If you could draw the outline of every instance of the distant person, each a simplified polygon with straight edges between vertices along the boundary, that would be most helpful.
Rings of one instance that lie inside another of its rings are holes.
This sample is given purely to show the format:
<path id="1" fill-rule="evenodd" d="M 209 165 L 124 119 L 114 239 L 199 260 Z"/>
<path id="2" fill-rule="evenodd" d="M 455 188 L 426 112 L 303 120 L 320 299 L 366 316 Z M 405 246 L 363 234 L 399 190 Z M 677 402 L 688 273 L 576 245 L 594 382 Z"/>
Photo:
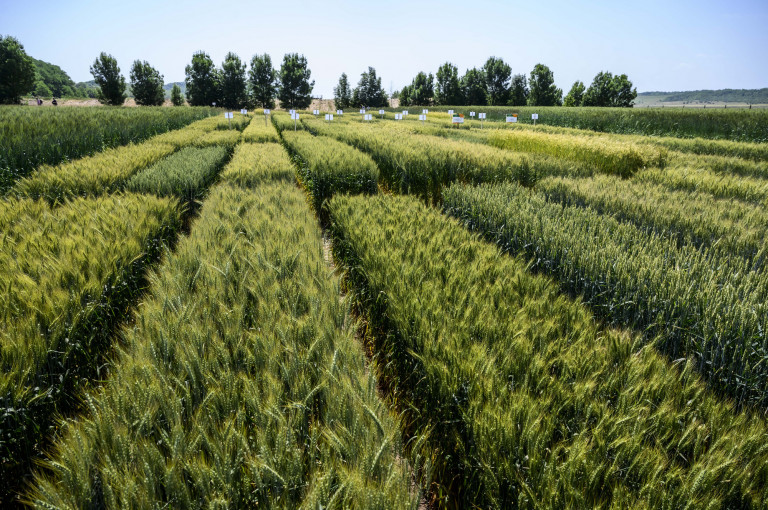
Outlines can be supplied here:
<path id="1" fill-rule="evenodd" d="M 37 105 L 40 106 L 42 105 L 42 100 L 38 97 L 37 96 L 36 101 Z"/>
<path id="2" fill-rule="evenodd" d="M 57 106 L 58 104 L 56 98 L 53 98 L 52 103 L 53 106 Z"/>

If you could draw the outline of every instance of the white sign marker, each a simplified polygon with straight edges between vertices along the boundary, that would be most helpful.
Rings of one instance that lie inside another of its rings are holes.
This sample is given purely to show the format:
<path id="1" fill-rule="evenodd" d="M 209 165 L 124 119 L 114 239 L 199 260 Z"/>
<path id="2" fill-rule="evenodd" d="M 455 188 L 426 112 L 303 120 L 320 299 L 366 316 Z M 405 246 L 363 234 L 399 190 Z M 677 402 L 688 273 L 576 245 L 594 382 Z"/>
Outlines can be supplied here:
<path id="1" fill-rule="evenodd" d="M 266 115 L 270 115 L 271 112 L 270 109 L 264 109 L 264 114 Z"/>
<path id="2" fill-rule="evenodd" d="M 402 113 L 403 116 L 407 116 L 408 115 L 408 111 L 406 110 L 405 109 Z"/>
<path id="3" fill-rule="evenodd" d="M 395 116 L 395 120 L 402 120 L 403 116 L 403 114 L 397 114 L 396 112 Z"/>
<path id="4" fill-rule="evenodd" d="M 507 115 L 506 118 L 506 123 L 516 123 L 518 119 L 517 118 L 516 116 L 511 115 Z"/>
<path id="5" fill-rule="evenodd" d="M 246 115 L 247 115 L 247 109 L 241 109 L 240 112 L 241 114 Z"/>
<path id="6" fill-rule="evenodd" d="M 315 115 L 319 115 L 319 111 L 320 110 L 316 109 L 314 111 L 313 109 L 313 114 Z"/>
<path id="7" fill-rule="evenodd" d="M 455 116 L 452 116 L 452 124 L 463 124 L 464 122 L 464 118 L 457 115 L 453 115 Z"/>
<path id="8" fill-rule="evenodd" d="M 424 121 L 425 121 L 427 116 L 425 114 L 421 114 L 420 116 L 419 114 L 419 120 L 423 122 Z"/>
<path id="9" fill-rule="evenodd" d="M 225 118 L 230 119 L 234 118 L 233 117 L 233 112 L 225 112 L 224 114 Z"/>
<path id="10" fill-rule="evenodd" d="M 366 112 L 367 111 L 363 108 L 364 109 L 360 109 L 360 114 L 363 114 L 363 116 Z"/>
<path id="11" fill-rule="evenodd" d="M 476 112 L 472 111 L 470 113 L 470 117 L 475 117 Z"/>
<path id="12" fill-rule="evenodd" d="M 453 115 L 454 114 L 454 110 L 448 110 L 448 112 L 446 112 L 450 115 Z"/>
<path id="13" fill-rule="evenodd" d="M 325 120 L 328 121 L 332 121 L 333 119 L 333 114 L 325 114 Z"/>
<path id="14" fill-rule="evenodd" d="M 385 113 L 385 111 L 383 110 L 379 110 L 379 114 L 382 115 L 386 114 Z"/>
<path id="15" fill-rule="evenodd" d="M 365 114 L 364 116 L 364 120 L 368 121 L 372 120 L 372 115 L 370 114 Z"/>
<path id="16" fill-rule="evenodd" d="M 532 120 L 538 120 L 538 114 L 534 113 L 533 115 L 532 113 Z"/>
<path id="17" fill-rule="evenodd" d="M 299 114 L 294 112 L 294 113 L 291 114 L 291 119 L 294 120 L 299 120 L 300 115 Z"/>
<path id="18" fill-rule="evenodd" d="M 340 110 L 340 109 L 336 111 L 336 114 L 339 115 L 343 115 L 343 110 Z"/>
<path id="19" fill-rule="evenodd" d="M 292 115 L 293 115 L 297 112 L 296 111 L 295 109 L 291 109 L 290 111 L 289 109 L 289 113 Z"/>
<path id="20" fill-rule="evenodd" d="M 424 114 L 428 114 L 428 109 L 423 109 L 422 113 Z"/>
<path id="21" fill-rule="evenodd" d="M 479 113 L 479 119 L 486 119 L 486 113 Z"/>

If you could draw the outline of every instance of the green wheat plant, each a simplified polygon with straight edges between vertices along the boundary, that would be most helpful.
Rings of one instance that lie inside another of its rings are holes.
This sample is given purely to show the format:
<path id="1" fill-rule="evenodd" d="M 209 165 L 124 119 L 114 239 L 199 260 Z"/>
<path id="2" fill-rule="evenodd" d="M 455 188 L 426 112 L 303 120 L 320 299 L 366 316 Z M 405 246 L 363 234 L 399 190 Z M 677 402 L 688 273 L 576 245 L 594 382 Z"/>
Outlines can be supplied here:
<path id="1" fill-rule="evenodd" d="M 222 181 L 243 187 L 255 187 L 264 183 L 277 181 L 296 182 L 296 171 L 285 149 L 277 143 L 242 143 L 236 147 L 233 157 L 221 175 Z"/>
<path id="2" fill-rule="evenodd" d="M 476 238 L 460 224 L 412 197 L 378 195 L 374 197 L 336 196 L 329 203 L 334 255 L 345 268 L 347 285 L 368 321 L 367 330 L 384 386 L 394 388 L 412 436 L 424 439 L 435 453 L 435 505 L 456 508 L 758 508 L 768 504 L 768 430 L 763 419 L 738 413 L 706 390 L 690 360 L 671 363 L 634 335 L 599 328 L 584 304 L 566 298 L 548 278 L 530 273 L 525 260 L 503 254 L 498 248 Z"/>
<path id="3" fill-rule="evenodd" d="M 215 147 L 201 148 L 187 147 L 156 163 L 152 166 L 134 175 L 126 184 L 125 188 L 130 191 L 142 193 L 152 193 L 159 196 L 176 196 L 188 203 L 197 200 L 201 199 L 230 154 L 226 147 Z"/>
<path id="4" fill-rule="evenodd" d="M 346 508 L 415 509 L 418 499 L 402 449 L 398 423 L 378 396 L 375 378 L 367 368 L 362 347 L 354 338 L 355 322 L 348 316 L 348 302 L 339 300 L 339 283 L 324 260 L 322 234 L 302 192 L 292 183 L 281 182 L 244 189 L 223 183 L 212 190 L 190 232 L 150 278 L 150 295 L 140 306 L 134 325 L 123 330 L 123 347 L 115 357 L 112 374 L 101 390 L 88 394 L 86 415 L 66 423 L 54 451 L 36 477 L 28 499 L 36 506 L 48 508 L 200 507 L 339 509 Z"/>
<path id="5" fill-rule="evenodd" d="M 379 175 L 379 169 L 371 157 L 348 145 L 328 137 L 312 135 L 304 131 L 298 132 L 284 131 L 282 135 L 283 141 L 290 152 L 297 158 L 299 178 L 310 194 L 316 211 L 320 214 L 324 202 L 335 193 L 374 194 L 378 192 L 377 184 Z"/>
<path id="6" fill-rule="evenodd" d="M 183 127 L 194 121 L 214 114 L 215 110 L 208 108 L 125 108 L 113 107 L 91 108 L 36 108 L 7 106 L 0 109 L 0 192 L 7 190 L 15 180 L 26 176 L 34 169 L 42 165 L 56 166 L 60 163 L 95 154 L 103 150 L 131 143 L 136 144 L 156 135 Z"/>
<path id="7" fill-rule="evenodd" d="M 139 292 L 146 268 L 160 256 L 163 243 L 169 242 L 180 228 L 180 211 L 176 201 L 148 196 L 126 194 L 87 199 L 74 199 L 52 209 L 43 201 L 11 199 L 0 202 L 0 275 L 3 297 L 0 308 L 0 478 L 12 485 L 21 481 L 21 476 L 44 445 L 54 415 L 77 406 L 82 388 L 97 376 L 112 339 L 112 333 Z"/>
<path id="8" fill-rule="evenodd" d="M 718 251 L 677 244 L 676 240 L 599 213 L 592 209 L 547 202 L 544 196 L 511 183 L 496 186 L 455 186 L 445 191 L 445 210 L 507 251 L 531 259 L 532 268 L 553 275 L 565 292 L 581 296 L 597 315 L 613 324 L 632 327 L 640 331 L 671 359 L 689 358 L 714 388 L 735 398 L 740 405 L 753 404 L 763 407 L 768 400 L 768 352 L 764 334 L 768 326 L 768 276 L 759 268 L 754 270 L 750 261 Z"/>

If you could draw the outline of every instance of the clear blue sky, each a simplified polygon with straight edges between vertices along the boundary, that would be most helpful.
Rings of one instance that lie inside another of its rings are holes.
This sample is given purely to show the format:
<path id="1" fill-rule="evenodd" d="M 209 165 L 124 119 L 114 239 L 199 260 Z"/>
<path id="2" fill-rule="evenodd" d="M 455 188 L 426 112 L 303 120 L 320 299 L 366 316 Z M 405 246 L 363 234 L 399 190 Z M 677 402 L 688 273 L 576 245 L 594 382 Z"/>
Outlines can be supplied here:
<path id="1" fill-rule="evenodd" d="M 544 63 L 553 70 L 557 84 L 566 92 L 577 78 L 588 85 L 599 70 L 626 73 L 640 91 L 768 87 L 768 0 L 700 1 L 649 1 L 641 3 L 614 1 L 577 2 L 572 0 L 524 1 L 351 1 L 306 2 L 291 0 L 264 2 L 257 1 L 181 2 L 154 0 L 53 2 L 37 0 L 0 0 L 0 34 L 17 36 L 30 56 L 59 65 L 76 81 L 92 80 L 89 67 L 101 50 L 116 57 L 125 77 L 134 59 L 146 60 L 162 73 L 166 82 L 184 80 L 184 69 L 197 49 L 207 51 L 218 65 L 230 50 L 249 62 L 254 53 L 269 53 L 278 68 L 285 52 L 304 53 L 316 82 L 313 94 L 330 97 L 341 73 L 346 72 L 354 85 L 368 65 L 375 67 L 386 89 L 400 89 L 419 71 L 434 72 L 446 60 L 458 65 L 460 74 L 470 67 L 480 67 L 491 54 L 504 59 L 515 73 L 529 74 L 535 63 Z"/>

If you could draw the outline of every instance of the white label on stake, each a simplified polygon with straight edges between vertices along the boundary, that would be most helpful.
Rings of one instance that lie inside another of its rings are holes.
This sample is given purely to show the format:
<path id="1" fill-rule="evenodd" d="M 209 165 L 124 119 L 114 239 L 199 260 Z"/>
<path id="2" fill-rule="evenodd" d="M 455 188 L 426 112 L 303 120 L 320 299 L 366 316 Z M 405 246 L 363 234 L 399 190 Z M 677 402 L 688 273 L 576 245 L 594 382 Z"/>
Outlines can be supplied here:
<path id="1" fill-rule="evenodd" d="M 289 113 L 292 115 L 296 113 L 296 110 L 295 109 L 291 109 L 290 111 L 289 109 Z"/>
<path id="2" fill-rule="evenodd" d="M 225 118 L 230 119 L 234 118 L 233 117 L 233 113 L 231 112 L 225 112 Z"/>
<path id="3" fill-rule="evenodd" d="M 379 114 L 382 115 L 386 114 L 385 113 L 385 111 L 383 110 L 379 110 Z"/>
<path id="4" fill-rule="evenodd" d="M 420 116 L 419 114 L 419 119 L 420 121 L 424 121 L 426 120 L 426 116 L 425 114 L 421 114 Z"/>
<path id="5" fill-rule="evenodd" d="M 360 114 L 365 114 L 366 110 L 364 109 L 360 109 Z"/>
<path id="6" fill-rule="evenodd" d="M 265 115 L 269 115 L 270 113 L 270 109 L 264 109 L 264 113 Z"/>
<path id="7" fill-rule="evenodd" d="M 473 111 L 470 112 L 470 117 L 475 117 L 475 112 Z"/>
<path id="8" fill-rule="evenodd" d="M 538 114 L 534 113 L 533 115 L 532 113 L 532 120 L 538 120 Z"/>
<path id="9" fill-rule="evenodd" d="M 515 116 L 507 115 L 506 118 L 506 123 L 516 123 L 517 121 L 517 117 Z"/>
<path id="10" fill-rule="evenodd" d="M 454 110 L 448 110 L 448 112 L 446 112 L 450 115 L 453 115 L 454 114 Z"/>
<path id="11" fill-rule="evenodd" d="M 343 110 L 340 110 L 340 109 L 336 111 L 336 114 L 339 115 L 343 115 Z"/>
<path id="12" fill-rule="evenodd" d="M 408 111 L 406 110 L 405 109 L 402 113 L 403 116 L 407 116 L 408 115 Z"/>
<path id="13" fill-rule="evenodd" d="M 319 111 L 320 110 L 316 109 L 314 111 L 313 109 L 313 114 L 315 115 L 319 115 Z"/>
<path id="14" fill-rule="evenodd" d="M 333 118 L 333 114 L 325 114 L 325 120 L 328 121 L 332 120 Z"/>
<path id="15" fill-rule="evenodd" d="M 300 117 L 298 113 L 295 113 L 291 114 L 291 119 L 294 120 L 299 120 L 299 116 Z"/>
<path id="16" fill-rule="evenodd" d="M 479 113 L 479 119 L 486 119 L 486 113 Z"/>
<path id="17" fill-rule="evenodd" d="M 372 120 L 372 115 L 370 114 L 365 114 L 364 116 L 364 120 L 368 121 Z"/>
<path id="18" fill-rule="evenodd" d="M 452 123 L 459 124 L 465 123 L 464 122 L 464 118 L 457 115 L 456 115 L 452 117 Z"/>
<path id="19" fill-rule="evenodd" d="M 424 114 L 428 114 L 428 109 L 423 109 L 422 113 Z"/>
<path id="20" fill-rule="evenodd" d="M 240 112 L 241 114 L 246 115 L 247 115 L 247 109 L 241 109 Z"/>
<path id="21" fill-rule="evenodd" d="M 401 120 L 403 116 L 403 114 L 395 114 L 395 120 Z"/>

